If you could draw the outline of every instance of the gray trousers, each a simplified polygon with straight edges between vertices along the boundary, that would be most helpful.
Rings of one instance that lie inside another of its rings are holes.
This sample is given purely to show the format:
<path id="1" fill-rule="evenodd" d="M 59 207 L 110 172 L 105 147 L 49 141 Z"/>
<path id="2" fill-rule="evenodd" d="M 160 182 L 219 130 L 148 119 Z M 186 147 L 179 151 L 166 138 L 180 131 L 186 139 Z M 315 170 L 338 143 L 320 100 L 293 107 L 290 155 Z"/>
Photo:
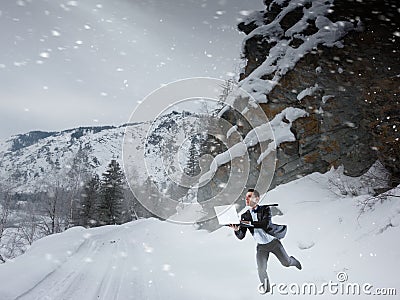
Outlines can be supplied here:
<path id="1" fill-rule="evenodd" d="M 261 283 L 265 283 L 264 284 L 268 292 L 270 291 L 270 285 L 267 273 L 267 264 L 270 253 L 273 253 L 278 259 L 283 266 L 287 267 L 296 265 L 297 261 L 296 259 L 288 255 L 280 241 L 277 239 L 273 239 L 272 241 L 266 244 L 257 244 L 256 253 L 257 266 L 258 270 L 258 275 Z"/>

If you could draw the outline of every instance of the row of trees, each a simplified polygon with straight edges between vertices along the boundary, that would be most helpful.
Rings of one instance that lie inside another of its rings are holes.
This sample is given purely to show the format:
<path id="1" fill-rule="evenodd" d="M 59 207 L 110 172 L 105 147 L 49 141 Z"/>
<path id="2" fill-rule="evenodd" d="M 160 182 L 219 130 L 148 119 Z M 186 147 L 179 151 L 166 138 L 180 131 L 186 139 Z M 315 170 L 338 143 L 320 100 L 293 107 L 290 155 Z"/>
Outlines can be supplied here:
<path id="1" fill-rule="evenodd" d="M 84 161 L 77 156 L 69 168 L 65 169 L 53 169 L 47 176 L 47 180 L 42 183 L 46 191 L 29 195 L 16 193 L 11 181 L 0 185 L 0 262 L 4 262 L 8 258 L 12 258 L 23 253 L 28 245 L 32 245 L 33 241 L 44 236 L 61 232 L 73 226 L 92 227 L 113 224 L 120 224 L 131 221 L 140 217 L 147 217 L 152 216 L 137 200 L 127 186 L 121 166 L 116 160 L 112 160 L 101 177 L 96 174 L 90 174 L 84 165 Z"/>

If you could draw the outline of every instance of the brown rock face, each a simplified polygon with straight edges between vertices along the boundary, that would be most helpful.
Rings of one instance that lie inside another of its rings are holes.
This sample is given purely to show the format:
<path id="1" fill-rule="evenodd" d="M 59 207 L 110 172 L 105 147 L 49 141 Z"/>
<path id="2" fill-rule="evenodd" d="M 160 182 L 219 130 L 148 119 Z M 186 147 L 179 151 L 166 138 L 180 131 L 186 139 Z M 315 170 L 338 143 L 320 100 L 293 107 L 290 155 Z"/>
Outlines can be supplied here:
<path id="1" fill-rule="evenodd" d="M 346 173 L 351 176 L 358 176 L 364 173 L 378 158 L 392 175 L 391 180 L 392 187 L 400 184 L 400 143 L 399 139 L 400 115 L 399 95 L 400 91 L 400 12 L 400 5 L 397 0 L 377 1 L 355 1 L 343 0 L 334 2 L 331 13 L 326 16 L 333 22 L 343 20 L 355 23 L 361 20 L 362 30 L 353 30 L 344 37 L 343 48 L 319 46 L 297 62 L 295 68 L 284 75 L 277 86 L 267 95 L 269 103 L 261 104 L 262 108 L 270 119 L 287 107 L 297 107 L 307 111 L 310 115 L 293 122 L 292 130 L 297 140 L 281 144 L 277 151 L 278 161 L 273 186 L 293 180 L 300 176 L 314 172 L 326 172 L 332 166 L 343 165 Z M 256 35 L 246 41 L 243 55 L 248 61 L 240 80 L 247 77 L 264 62 L 275 42 L 267 40 L 261 35 Z M 301 18 L 303 7 L 300 7 L 281 19 L 280 25 L 285 32 Z M 271 22 L 289 1 L 281 7 L 276 4 L 270 5 L 272 1 L 264 1 L 269 8 L 264 12 L 264 24 Z M 239 24 L 239 29 L 248 34 L 258 27 L 253 22 Z M 298 96 L 300 92 L 313 86 L 313 93 L 298 100 Z M 315 32 L 315 27 L 311 23 L 303 34 Z M 303 41 L 292 39 L 292 47 L 299 47 Z M 305 1 L 305 6 L 310 6 L 311 1 Z"/>

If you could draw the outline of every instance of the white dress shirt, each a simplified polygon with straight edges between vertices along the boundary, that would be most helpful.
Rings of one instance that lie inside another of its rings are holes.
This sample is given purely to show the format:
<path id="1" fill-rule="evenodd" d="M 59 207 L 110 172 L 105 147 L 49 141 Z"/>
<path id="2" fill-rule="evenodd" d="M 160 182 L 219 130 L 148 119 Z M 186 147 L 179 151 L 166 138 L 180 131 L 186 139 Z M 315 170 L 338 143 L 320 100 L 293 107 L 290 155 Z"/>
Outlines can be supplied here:
<path id="1" fill-rule="evenodd" d="M 258 244 L 266 244 L 272 241 L 272 240 L 276 238 L 266 233 L 263 228 L 254 228 L 254 232 L 253 236 L 255 240 Z M 257 212 L 254 212 L 253 209 L 250 209 L 250 211 L 253 221 L 258 221 L 257 214 Z"/>

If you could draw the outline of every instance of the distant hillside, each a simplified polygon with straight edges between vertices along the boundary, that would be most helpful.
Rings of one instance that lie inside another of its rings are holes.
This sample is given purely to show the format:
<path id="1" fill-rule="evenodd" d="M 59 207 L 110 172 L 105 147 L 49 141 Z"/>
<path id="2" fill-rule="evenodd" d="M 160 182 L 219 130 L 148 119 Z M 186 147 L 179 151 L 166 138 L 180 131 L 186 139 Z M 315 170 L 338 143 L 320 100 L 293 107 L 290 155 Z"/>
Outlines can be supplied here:
<path id="1" fill-rule="evenodd" d="M 57 132 L 34 131 L 14 136 L 4 141 L 0 141 L 0 184 L 11 187 L 14 193 L 33 193 L 45 191 L 49 185 L 53 184 L 58 180 L 65 180 L 65 176 L 72 172 L 80 172 L 84 174 L 91 174 L 96 173 L 100 175 L 104 172 L 109 162 L 114 158 L 122 167 L 122 147 L 125 130 L 129 126 L 134 134 L 135 144 L 146 149 L 147 160 L 157 156 L 159 141 L 163 139 L 166 131 L 170 128 L 171 124 L 184 117 L 181 113 L 173 112 L 159 118 L 152 125 L 152 133 L 147 136 L 146 123 L 135 123 L 118 126 L 80 127 Z M 144 182 L 148 176 L 147 172 L 138 172 L 138 180 Z M 157 176 L 164 176 L 161 171 Z"/>

